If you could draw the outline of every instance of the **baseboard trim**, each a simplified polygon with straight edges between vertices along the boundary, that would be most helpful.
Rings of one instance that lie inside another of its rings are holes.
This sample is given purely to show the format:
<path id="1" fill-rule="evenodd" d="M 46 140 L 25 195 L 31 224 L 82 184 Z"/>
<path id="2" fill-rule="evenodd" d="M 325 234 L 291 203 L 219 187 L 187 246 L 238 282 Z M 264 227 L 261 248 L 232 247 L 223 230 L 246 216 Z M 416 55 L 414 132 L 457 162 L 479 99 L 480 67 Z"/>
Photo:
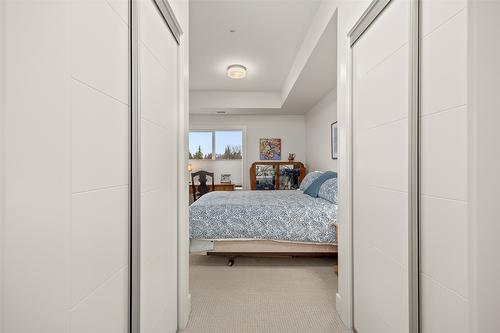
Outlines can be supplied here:
<path id="1" fill-rule="evenodd" d="M 191 295 L 190 292 L 187 296 L 187 300 L 186 307 L 182 312 L 180 315 L 179 322 L 179 330 L 181 330 L 185 329 L 188 323 L 191 311 Z"/>
<path id="2" fill-rule="evenodd" d="M 345 312 L 345 305 L 343 304 L 343 300 L 341 295 L 338 293 L 336 293 L 336 309 L 339 316 L 343 323 L 347 328 L 352 329 L 348 323 L 348 320 L 345 320 L 348 318 Z"/>

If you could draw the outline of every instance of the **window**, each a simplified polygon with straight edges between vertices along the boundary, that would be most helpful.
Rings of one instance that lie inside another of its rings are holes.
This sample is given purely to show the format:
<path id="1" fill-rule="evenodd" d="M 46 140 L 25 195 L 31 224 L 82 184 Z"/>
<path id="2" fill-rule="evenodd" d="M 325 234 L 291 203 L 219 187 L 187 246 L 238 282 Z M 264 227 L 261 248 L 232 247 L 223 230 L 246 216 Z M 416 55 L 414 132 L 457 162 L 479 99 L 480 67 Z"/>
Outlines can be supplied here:
<path id="1" fill-rule="evenodd" d="M 242 160 L 243 134 L 241 130 L 228 130 L 226 131 L 191 131 L 189 134 L 189 158 L 193 160 Z"/>
<path id="2" fill-rule="evenodd" d="M 220 160 L 229 160 L 242 159 L 242 131 L 215 131 L 215 159 Z"/>
<path id="3" fill-rule="evenodd" d="M 211 160 L 213 157 L 213 132 L 208 132 L 197 131 L 189 133 L 189 159 L 203 160 L 206 159 Z"/>

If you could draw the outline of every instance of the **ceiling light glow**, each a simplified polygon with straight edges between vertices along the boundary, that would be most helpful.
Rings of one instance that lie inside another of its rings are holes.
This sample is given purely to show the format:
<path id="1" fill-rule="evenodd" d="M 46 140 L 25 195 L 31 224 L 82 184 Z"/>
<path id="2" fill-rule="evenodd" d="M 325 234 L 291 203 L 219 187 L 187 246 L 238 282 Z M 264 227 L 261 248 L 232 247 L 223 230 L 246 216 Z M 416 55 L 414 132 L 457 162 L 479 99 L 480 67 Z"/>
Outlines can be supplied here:
<path id="1" fill-rule="evenodd" d="M 228 66 L 227 71 L 227 76 L 232 79 L 242 79 L 246 77 L 247 69 L 245 66 L 237 64 L 233 64 L 233 65 Z"/>

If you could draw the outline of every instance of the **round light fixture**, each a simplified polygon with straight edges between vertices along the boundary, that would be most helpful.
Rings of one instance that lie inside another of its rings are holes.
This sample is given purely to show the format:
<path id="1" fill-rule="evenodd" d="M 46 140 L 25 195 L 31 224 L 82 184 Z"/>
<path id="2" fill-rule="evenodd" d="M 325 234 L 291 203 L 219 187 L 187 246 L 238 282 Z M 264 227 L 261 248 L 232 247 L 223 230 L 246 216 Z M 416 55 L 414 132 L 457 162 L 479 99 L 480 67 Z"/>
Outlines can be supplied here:
<path id="1" fill-rule="evenodd" d="M 242 79 L 246 77 L 247 69 L 245 66 L 237 64 L 233 64 L 233 65 L 228 66 L 227 71 L 227 76 L 232 79 Z"/>

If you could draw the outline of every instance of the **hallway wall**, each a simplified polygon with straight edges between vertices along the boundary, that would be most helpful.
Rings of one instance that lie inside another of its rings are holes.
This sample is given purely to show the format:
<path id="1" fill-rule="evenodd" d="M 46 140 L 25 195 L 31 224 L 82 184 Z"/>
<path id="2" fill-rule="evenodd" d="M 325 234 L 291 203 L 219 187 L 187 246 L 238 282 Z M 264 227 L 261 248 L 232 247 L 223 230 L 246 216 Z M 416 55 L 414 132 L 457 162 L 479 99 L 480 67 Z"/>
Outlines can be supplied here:
<path id="1" fill-rule="evenodd" d="M 333 14 L 336 10 L 338 16 L 337 73 L 337 115 L 339 135 L 339 160 L 337 161 L 338 177 L 339 181 L 338 186 L 338 195 L 339 205 L 337 221 L 341 230 L 338 241 L 343 246 L 338 256 L 339 264 L 339 281 L 336 306 L 340 316 L 347 326 L 352 326 L 351 307 L 352 309 L 352 299 L 349 290 L 352 281 L 352 277 L 350 273 L 351 267 L 350 257 L 351 235 L 349 224 L 350 216 L 349 206 L 351 203 L 350 180 L 350 140 L 351 133 L 349 130 L 351 120 L 349 111 L 350 103 L 348 96 L 350 87 L 350 83 L 347 78 L 348 63 L 350 60 L 350 47 L 347 35 L 356 22 L 370 4 L 370 0 L 355 1 L 339 0 L 332 0 L 330 9 Z"/>
<path id="2" fill-rule="evenodd" d="M 55 333 L 62 332 L 128 332 L 128 261 L 129 125 L 128 32 L 125 1 L 33 1 L 8 1 L 6 9 L 6 90 L 8 98 L 5 111 L 6 137 L 6 187 L 4 262 L 4 287 L 2 294 L 4 305 L 4 333 L 25 332 Z"/>
<path id="3" fill-rule="evenodd" d="M 5 188 L 4 158 L 5 150 L 5 144 L 4 140 L 5 132 L 5 119 L 4 115 L 5 109 L 5 40 L 5 0 L 0 0 L 0 295 L 3 294 L 3 288 L 4 272 L 3 268 L 4 264 L 3 260 L 4 246 L 4 231 L 5 205 L 5 198 L 4 194 Z M 0 332 L 3 332 L 3 300 L 0 296 Z"/>
<path id="4" fill-rule="evenodd" d="M 468 132 L 469 214 L 469 227 L 467 231 L 469 236 L 469 299 L 470 323 L 468 331 L 472 333 L 493 332 L 500 332 L 500 322 L 498 314 L 500 305 L 500 267 L 498 263 L 500 224 L 500 211 L 498 207 L 498 198 L 500 198 L 500 178 L 498 174 L 500 167 L 500 156 L 498 152 L 500 145 L 498 126 L 500 122 L 500 95 L 497 90 L 500 85 L 500 46 L 498 42 L 500 9 L 500 1 L 491 1 L 473 0 L 468 2 L 467 35 L 469 45 L 468 62 L 468 109 L 467 128 Z"/>
<path id="5" fill-rule="evenodd" d="M 337 120 L 337 108 L 336 89 L 334 89 L 324 97 L 312 108 L 305 114 L 306 138 L 306 158 L 309 170 L 322 170 L 320 171 L 330 170 L 337 171 L 337 160 L 331 159 L 331 124 Z"/>

